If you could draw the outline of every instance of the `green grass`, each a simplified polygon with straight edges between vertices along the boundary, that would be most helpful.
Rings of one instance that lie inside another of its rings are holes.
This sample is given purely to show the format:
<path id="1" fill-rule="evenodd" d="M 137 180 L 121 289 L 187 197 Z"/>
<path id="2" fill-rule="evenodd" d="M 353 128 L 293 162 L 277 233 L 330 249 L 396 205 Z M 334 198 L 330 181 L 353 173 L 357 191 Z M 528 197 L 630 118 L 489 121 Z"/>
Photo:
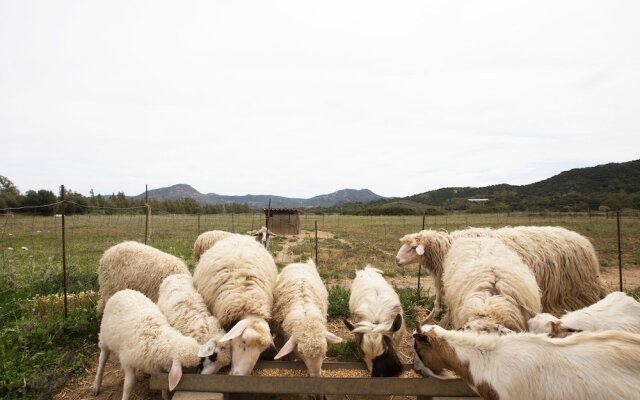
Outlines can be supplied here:
<path id="1" fill-rule="evenodd" d="M 329 344 L 327 350 L 327 356 L 336 358 L 339 361 L 353 361 L 358 359 L 357 346 L 353 340 L 349 340 L 339 343 Z"/>
<path id="2" fill-rule="evenodd" d="M 83 371 L 89 356 L 97 350 L 98 323 L 90 295 L 82 302 L 71 303 L 69 318 L 65 322 L 57 295 L 62 294 L 63 282 L 60 218 L 15 215 L 11 217 L 0 216 L 0 333 L 0 398 L 47 398 L 71 377 Z M 395 255 L 399 246 L 398 238 L 422 228 L 422 216 L 389 217 L 375 216 L 301 215 L 302 229 L 312 232 L 314 221 L 318 219 L 318 229 L 333 234 L 332 238 L 319 238 L 319 273 L 331 287 L 329 316 L 340 318 L 347 317 L 349 290 L 341 287 L 346 279 L 353 279 L 355 270 L 370 264 L 383 270 L 388 277 L 417 276 L 417 268 L 410 267 L 400 271 L 395 265 Z M 144 241 L 145 223 L 143 214 L 123 214 L 119 215 L 79 215 L 67 218 L 66 251 L 69 294 L 97 290 L 97 267 L 100 256 L 108 247 L 125 240 Z M 454 230 L 469 226 L 540 225 L 564 226 L 588 237 L 594 245 L 604 268 L 618 265 L 615 219 L 579 217 L 551 214 L 530 217 L 513 213 L 507 214 L 475 215 L 466 214 L 426 216 L 426 228 Z M 259 227 L 264 217 L 248 214 L 235 214 L 233 222 L 230 215 L 203 215 L 198 229 L 198 216 L 182 215 L 152 216 L 149 244 L 184 259 L 193 270 L 195 264 L 191 258 L 192 244 L 200 232 L 218 229 L 243 233 Z M 623 263 L 626 268 L 636 268 L 640 262 L 640 220 L 629 217 L 621 220 Z M 315 242 L 312 234 L 298 244 L 289 237 L 272 238 L 269 251 L 275 256 L 287 241 L 296 260 L 304 261 L 315 254 Z M 415 316 L 416 306 L 430 308 L 433 300 L 429 292 L 416 295 L 416 289 L 398 289 L 409 326 Z M 52 295 L 46 310 L 46 319 L 40 311 L 34 314 L 30 306 L 35 301 Z M 629 292 L 640 299 L 640 287 Z"/>

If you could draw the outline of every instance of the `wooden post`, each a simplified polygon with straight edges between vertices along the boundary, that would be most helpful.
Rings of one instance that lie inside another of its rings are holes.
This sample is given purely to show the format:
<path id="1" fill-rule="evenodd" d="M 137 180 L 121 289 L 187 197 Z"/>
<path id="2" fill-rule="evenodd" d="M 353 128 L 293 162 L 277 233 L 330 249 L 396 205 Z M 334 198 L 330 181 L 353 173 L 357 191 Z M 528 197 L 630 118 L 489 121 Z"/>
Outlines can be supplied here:
<path id="1" fill-rule="evenodd" d="M 64 316 L 66 320 L 68 313 L 67 285 L 67 276 L 66 253 L 66 240 L 65 217 L 65 189 L 64 185 L 61 185 L 61 207 L 62 229 L 62 251 L 63 273 L 63 279 L 64 301 Z"/>
<path id="2" fill-rule="evenodd" d="M 199 213 L 197 217 L 197 235 L 199 236 L 201 232 L 201 214 Z"/>
<path id="3" fill-rule="evenodd" d="M 620 220 L 620 213 L 619 209 L 616 213 L 617 225 L 617 240 L 618 250 L 619 272 L 619 288 L 622 293 L 623 290 L 622 266 L 622 258 L 621 243 Z"/>
<path id="4" fill-rule="evenodd" d="M 145 188 L 145 234 L 144 243 L 147 244 L 149 235 L 149 227 L 150 211 L 150 207 L 148 203 L 148 186 L 146 183 Z"/>
<path id="5" fill-rule="evenodd" d="M 318 264 L 318 232 L 317 225 L 317 221 L 316 219 L 314 223 L 315 231 L 315 259 L 316 267 Z"/>
<path id="6" fill-rule="evenodd" d="M 266 236 L 265 247 L 267 247 L 269 236 L 270 229 L 271 209 L 271 199 L 269 199 L 268 205 L 268 209 L 266 219 L 266 229 L 267 227 Z"/>

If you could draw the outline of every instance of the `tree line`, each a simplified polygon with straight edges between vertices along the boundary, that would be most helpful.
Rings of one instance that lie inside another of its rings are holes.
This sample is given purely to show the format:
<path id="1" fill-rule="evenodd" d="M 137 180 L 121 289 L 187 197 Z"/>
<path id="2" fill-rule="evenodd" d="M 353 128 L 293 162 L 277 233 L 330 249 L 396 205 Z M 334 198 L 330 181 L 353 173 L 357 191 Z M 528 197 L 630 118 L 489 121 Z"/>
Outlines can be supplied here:
<path id="1" fill-rule="evenodd" d="M 27 191 L 23 194 L 9 178 L 0 175 L 0 213 L 6 212 L 51 215 L 61 213 L 63 204 L 58 204 L 61 200 L 60 196 L 49 190 L 44 189 Z M 65 214 L 69 215 L 90 213 L 111 214 L 122 212 L 121 209 L 138 208 L 140 213 L 145 213 L 145 202 L 141 199 L 129 199 L 122 191 L 115 194 L 107 195 L 95 194 L 91 189 L 89 197 L 69 189 L 65 189 Z M 184 198 L 173 200 L 148 200 L 153 214 L 209 214 L 232 213 L 248 213 L 253 212 L 247 203 L 211 204 L 199 204 L 196 200 L 189 198 Z"/>

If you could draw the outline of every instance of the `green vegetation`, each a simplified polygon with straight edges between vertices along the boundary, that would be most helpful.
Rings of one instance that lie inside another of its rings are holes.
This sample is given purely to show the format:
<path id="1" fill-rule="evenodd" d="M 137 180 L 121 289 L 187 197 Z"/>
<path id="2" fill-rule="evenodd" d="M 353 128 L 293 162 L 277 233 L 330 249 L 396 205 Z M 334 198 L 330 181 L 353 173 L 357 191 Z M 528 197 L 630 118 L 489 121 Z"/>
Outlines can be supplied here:
<path id="1" fill-rule="evenodd" d="M 350 316 L 349 308 L 348 304 L 349 302 L 350 290 L 339 286 L 334 286 L 328 290 L 329 295 L 329 299 L 328 314 L 329 318 L 340 317 L 346 318 Z"/>
<path id="2" fill-rule="evenodd" d="M 353 361 L 358 359 L 358 352 L 356 344 L 353 340 L 347 340 L 341 343 L 329 344 L 327 350 L 327 356 L 335 358 L 339 361 Z"/>

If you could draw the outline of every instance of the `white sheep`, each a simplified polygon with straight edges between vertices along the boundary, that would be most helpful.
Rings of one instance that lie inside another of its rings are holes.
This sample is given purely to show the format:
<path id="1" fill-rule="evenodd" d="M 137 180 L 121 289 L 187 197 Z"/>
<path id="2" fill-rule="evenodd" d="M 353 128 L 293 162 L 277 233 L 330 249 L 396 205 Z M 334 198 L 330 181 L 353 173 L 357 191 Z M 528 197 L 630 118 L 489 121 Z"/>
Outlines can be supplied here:
<path id="1" fill-rule="evenodd" d="M 182 367 L 196 367 L 210 369 L 208 356 L 215 352 L 215 343 L 211 341 L 201 345 L 193 338 L 184 336 L 170 325 L 166 318 L 152 301 L 143 294 L 134 290 L 125 289 L 117 292 L 107 300 L 101 324 L 99 338 L 100 357 L 96 376 L 93 387 L 93 394 L 97 395 L 100 390 L 105 365 L 111 353 L 117 356 L 125 375 L 122 400 L 128 400 L 135 381 L 135 369 L 148 373 L 169 371 L 169 390 L 173 390 L 180 381 L 182 374 Z M 168 399 L 168 393 L 163 391 L 163 397 Z"/>
<path id="2" fill-rule="evenodd" d="M 457 378 L 446 370 L 453 371 L 484 399 L 517 400 L 535 400 L 558 399 L 572 400 L 595 399 L 637 399 L 640 380 L 640 335 L 616 331 L 610 331 L 594 333 L 585 332 L 561 339 L 550 338 L 544 335 L 525 333 L 506 335 L 488 335 L 465 331 L 448 331 L 436 325 L 422 325 L 414 334 L 414 350 L 417 363 L 421 363 L 428 375 L 440 379 Z"/>
<path id="3" fill-rule="evenodd" d="M 211 230 L 203 233 L 199 235 L 194 243 L 192 254 L 195 261 L 199 261 L 201 255 L 219 241 L 227 237 L 238 234 L 220 230 Z M 261 229 L 248 232 L 248 235 L 253 236 L 256 241 L 267 247 L 269 238 L 278 236 L 269 231 L 267 235 L 267 227 L 262 227 Z"/>
<path id="4" fill-rule="evenodd" d="M 274 294 L 273 321 L 284 337 L 289 338 L 274 359 L 278 359 L 292 352 L 299 358 L 303 360 L 311 376 L 321 376 L 321 366 L 327 350 L 327 343 L 341 343 L 341 338 L 327 331 L 328 293 L 316 269 L 315 263 L 311 259 L 304 263 L 295 263 L 287 265 L 279 274 Z"/>
<path id="5" fill-rule="evenodd" d="M 443 288 L 443 299 L 449 310 L 449 316 L 453 329 L 465 328 L 478 331 L 503 333 L 511 331 L 527 331 L 527 320 L 541 310 L 540 292 L 533 274 L 517 254 L 498 239 L 486 237 L 478 238 L 459 238 L 454 241 L 444 261 Z"/>
<path id="6" fill-rule="evenodd" d="M 193 278 L 194 286 L 203 297 L 210 311 L 220 322 L 227 334 L 221 338 L 220 343 L 232 339 L 232 360 L 231 375 L 245 375 L 251 372 L 260 354 L 274 343 L 268 323 L 272 316 L 273 294 L 278 272 L 273 258 L 264 247 L 248 236 L 233 235 L 221 240 L 203 254 L 195 269 Z"/>
<path id="7" fill-rule="evenodd" d="M 160 285 L 165 277 L 174 274 L 189 274 L 188 268 L 184 262 L 178 258 L 147 245 L 131 241 L 126 241 L 111 247 L 105 251 L 100 260 L 98 269 L 99 297 L 97 305 L 97 314 L 101 314 L 108 299 L 119 290 L 126 289 L 138 290 L 155 302 L 158 300 L 158 293 Z"/>
<path id="8" fill-rule="evenodd" d="M 441 309 L 440 301 L 442 288 L 443 263 L 452 242 L 456 239 L 463 237 L 497 237 L 518 254 L 533 272 L 541 290 L 543 311 L 559 315 L 568 310 L 574 310 L 592 304 L 605 296 L 607 290 L 599 277 L 599 265 L 595 251 L 589 240 L 575 232 L 559 227 L 529 227 L 521 226 L 496 229 L 484 228 L 471 228 L 450 233 L 427 230 L 407 235 L 400 239 L 402 244 L 396 257 L 396 265 L 401 266 L 413 263 L 423 263 L 434 275 L 436 294 L 436 306 L 433 312 L 437 314 Z"/>
<path id="9" fill-rule="evenodd" d="M 231 350 L 229 342 L 217 343 L 225 334 L 217 319 L 211 315 L 202 297 L 193 286 L 191 274 L 174 274 L 165 278 L 160 286 L 157 305 L 172 326 L 184 335 L 192 337 L 202 344 L 206 343 L 213 339 L 217 345 L 216 350 L 209 358 L 213 363 L 202 373 L 207 374 L 214 373 L 231 363 Z"/>
<path id="10" fill-rule="evenodd" d="M 536 333 L 545 333 L 553 337 L 563 337 L 579 331 L 589 331 L 593 332 L 609 330 L 618 330 L 640 334 L 640 302 L 622 292 L 613 292 L 598 302 L 588 307 L 568 313 L 559 318 L 547 313 L 539 314 L 529 320 L 528 325 L 530 331 Z"/>
<path id="11" fill-rule="evenodd" d="M 399 297 L 395 291 L 382 275 L 382 271 L 367 265 L 364 269 L 356 272 L 356 277 L 352 283 L 349 304 L 350 313 L 355 324 L 345 318 L 344 323 L 355 335 L 355 340 L 359 351 L 373 377 L 398 376 L 402 371 L 402 365 L 396 353 L 405 331 L 402 308 Z"/>

